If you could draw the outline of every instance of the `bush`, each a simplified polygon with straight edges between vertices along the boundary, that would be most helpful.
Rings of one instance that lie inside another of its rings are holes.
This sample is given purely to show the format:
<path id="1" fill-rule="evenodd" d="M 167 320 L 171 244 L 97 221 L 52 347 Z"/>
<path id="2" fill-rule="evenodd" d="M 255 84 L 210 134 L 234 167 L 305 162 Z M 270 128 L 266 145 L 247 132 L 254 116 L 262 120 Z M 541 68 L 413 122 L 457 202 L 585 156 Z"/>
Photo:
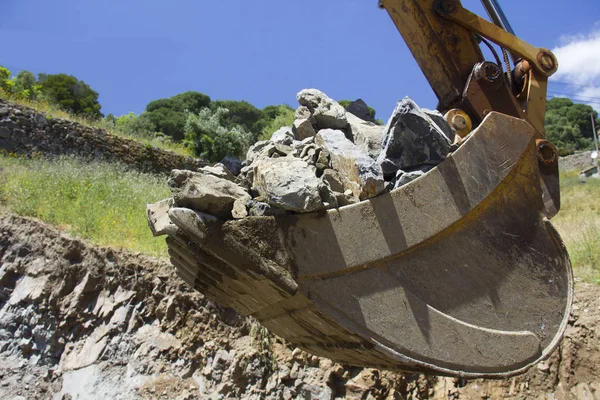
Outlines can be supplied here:
<path id="1" fill-rule="evenodd" d="M 222 125 L 222 121 L 227 115 L 229 111 L 223 108 L 219 108 L 213 111 L 207 108 L 196 114 L 190 113 L 188 117 L 185 129 L 185 144 L 191 148 L 195 155 L 207 159 L 212 162 L 216 162 L 228 155 L 243 158 L 244 154 L 253 142 L 253 134 L 240 126 L 226 127 Z"/>
<path id="2" fill-rule="evenodd" d="M 290 107 L 286 105 L 282 105 L 278 106 L 273 106 L 276 110 L 276 114 L 267 122 L 265 126 L 262 130 L 258 138 L 260 140 L 269 140 L 274 132 L 282 127 L 287 126 L 292 126 L 295 118 L 295 111 Z"/>

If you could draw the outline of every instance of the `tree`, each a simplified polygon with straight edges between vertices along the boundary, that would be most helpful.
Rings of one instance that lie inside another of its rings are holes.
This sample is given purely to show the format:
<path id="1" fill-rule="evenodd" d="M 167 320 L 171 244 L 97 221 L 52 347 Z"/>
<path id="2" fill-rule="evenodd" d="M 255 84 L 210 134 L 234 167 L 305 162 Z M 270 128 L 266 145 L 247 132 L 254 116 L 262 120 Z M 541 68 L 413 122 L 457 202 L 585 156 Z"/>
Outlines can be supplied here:
<path id="1" fill-rule="evenodd" d="M 593 143 L 593 134 L 591 118 L 592 113 L 596 121 L 598 127 L 600 122 L 597 112 L 591 106 L 583 104 L 578 104 L 567 98 L 553 98 L 547 102 L 545 124 L 546 134 L 547 138 L 557 146 L 561 155 L 571 154 L 575 151 L 589 149 Z"/>
<path id="2" fill-rule="evenodd" d="M 258 138 L 260 140 L 269 140 L 274 132 L 285 126 L 292 126 L 295 118 L 295 110 L 289 106 L 285 105 L 281 105 L 277 106 L 269 106 L 262 110 L 265 117 L 266 124 L 263 128 Z"/>
<path id="3" fill-rule="evenodd" d="M 0 89 L 9 94 L 13 92 L 13 89 L 15 82 L 14 78 L 10 78 L 12 74 L 11 71 L 4 67 L 0 66 Z"/>
<path id="4" fill-rule="evenodd" d="M 38 79 L 43 95 L 49 102 L 54 104 L 66 111 L 73 114 L 90 118 L 97 119 L 103 116 L 100 111 L 101 107 L 98 101 L 98 93 L 92 89 L 89 85 L 71 75 L 61 74 L 39 74 Z"/>
<path id="5" fill-rule="evenodd" d="M 222 124 L 227 127 L 241 126 L 245 128 L 246 131 L 252 132 L 258 135 L 262 127 L 259 123 L 263 118 L 263 112 L 251 104 L 245 101 L 223 100 L 216 100 L 211 105 L 211 109 L 215 111 L 220 108 L 228 109 L 228 113 L 222 115 Z"/>
<path id="6" fill-rule="evenodd" d="M 188 91 L 169 98 L 151 101 L 146 107 L 145 118 L 153 124 L 153 131 L 160 132 L 178 141 L 184 138 L 186 124 L 188 117 L 188 113 L 197 113 L 204 108 L 208 107 L 211 103 L 210 97 L 202 93 L 192 91 Z"/>
<path id="7" fill-rule="evenodd" d="M 190 113 L 185 128 L 185 144 L 192 148 L 195 155 L 206 159 L 212 162 L 216 162 L 228 155 L 236 156 L 241 158 L 253 141 L 253 134 L 241 126 L 226 127 L 222 125 L 221 121 L 225 120 L 229 110 L 222 108 L 218 108 L 214 111 L 208 108 L 204 108 L 197 113 Z"/>

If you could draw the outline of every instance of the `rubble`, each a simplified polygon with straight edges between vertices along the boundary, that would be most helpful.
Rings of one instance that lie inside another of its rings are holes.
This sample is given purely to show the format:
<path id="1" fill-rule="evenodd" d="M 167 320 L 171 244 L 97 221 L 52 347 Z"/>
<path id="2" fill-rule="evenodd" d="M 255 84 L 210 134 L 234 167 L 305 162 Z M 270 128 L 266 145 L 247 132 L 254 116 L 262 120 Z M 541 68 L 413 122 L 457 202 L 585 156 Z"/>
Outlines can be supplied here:
<path id="1" fill-rule="evenodd" d="M 174 170 L 169 181 L 174 195 L 169 207 L 184 207 L 225 220 L 261 216 L 269 216 L 311 212 L 341 207 L 372 198 L 388 191 L 396 189 L 418 178 L 445 159 L 450 150 L 454 132 L 439 112 L 421 109 L 408 97 L 399 102 L 386 127 L 373 122 L 367 105 L 361 100 L 351 103 L 350 113 L 324 93 L 315 89 L 305 89 L 297 94 L 298 106 L 292 126 L 279 128 L 269 140 L 258 141 L 249 148 L 244 163 L 227 156 L 221 163 L 201 168 L 196 172 Z M 171 227 L 164 218 L 164 205 L 149 206 L 148 215 L 151 228 L 156 235 Z M 160 209 L 163 217 L 153 216 Z"/>

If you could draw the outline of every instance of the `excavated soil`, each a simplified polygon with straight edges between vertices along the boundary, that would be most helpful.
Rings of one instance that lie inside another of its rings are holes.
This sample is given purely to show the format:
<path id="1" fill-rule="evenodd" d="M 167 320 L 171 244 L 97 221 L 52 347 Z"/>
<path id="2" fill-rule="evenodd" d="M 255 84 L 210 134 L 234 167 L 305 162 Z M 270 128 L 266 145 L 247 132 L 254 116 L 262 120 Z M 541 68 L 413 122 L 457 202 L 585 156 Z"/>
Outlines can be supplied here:
<path id="1" fill-rule="evenodd" d="M 253 321 L 215 304 L 189 289 L 176 275 L 168 262 L 118 250 L 93 247 L 78 239 L 72 238 L 41 222 L 6 214 L 0 220 L 0 399 L 151 399 L 155 398 L 266 399 L 404 399 L 408 398 L 457 399 L 497 398 L 536 399 L 600 399 L 600 350 L 599 345 L 600 287 L 577 282 L 576 301 L 563 344 L 549 359 L 520 376 L 504 380 L 462 380 L 357 368 L 333 363 L 307 354 L 270 335 Z"/>

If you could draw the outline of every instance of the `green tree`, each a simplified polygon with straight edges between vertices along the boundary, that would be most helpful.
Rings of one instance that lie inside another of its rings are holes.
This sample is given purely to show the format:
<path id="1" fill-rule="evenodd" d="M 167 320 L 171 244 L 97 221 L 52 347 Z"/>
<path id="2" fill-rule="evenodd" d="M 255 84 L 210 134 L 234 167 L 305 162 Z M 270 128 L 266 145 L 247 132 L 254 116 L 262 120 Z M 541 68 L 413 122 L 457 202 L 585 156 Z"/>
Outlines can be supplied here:
<path id="1" fill-rule="evenodd" d="M 204 108 L 209 107 L 211 102 L 210 97 L 202 93 L 192 91 L 188 91 L 169 98 L 151 101 L 146 107 L 145 118 L 153 124 L 153 131 L 160 132 L 178 141 L 183 140 L 185 133 L 185 128 L 188 117 L 188 113 L 197 113 Z"/>
<path id="2" fill-rule="evenodd" d="M 98 93 L 92 89 L 89 85 L 71 75 L 61 74 L 39 74 L 38 79 L 43 94 L 46 99 L 64 110 L 73 114 L 90 118 L 97 119 L 103 116 L 100 111 L 101 106 L 98 100 Z"/>
<path id="3" fill-rule="evenodd" d="M 223 108 L 218 108 L 214 110 L 206 108 L 197 113 L 190 113 L 187 120 L 185 131 L 185 142 L 193 151 L 195 155 L 206 159 L 212 162 L 216 162 L 228 155 L 242 157 L 253 141 L 253 134 L 241 126 L 226 127 L 222 125 L 222 121 L 227 119 L 228 110 Z"/>
<path id="4" fill-rule="evenodd" d="M 285 126 L 292 126 L 295 118 L 295 110 L 289 106 L 285 105 L 281 105 L 277 106 L 268 106 L 269 110 L 262 109 L 266 117 L 265 119 L 266 124 L 263 128 L 258 138 L 260 140 L 269 140 L 274 132 Z"/>
<path id="5" fill-rule="evenodd" d="M 222 100 L 216 100 L 211 105 L 211 109 L 215 111 L 220 108 L 224 108 L 228 110 L 228 113 L 222 115 L 222 119 L 221 123 L 226 127 L 242 126 L 247 131 L 252 132 L 258 135 L 262 127 L 259 121 L 263 120 L 263 115 L 262 111 L 246 101 Z"/>
<path id="6" fill-rule="evenodd" d="M 596 119 L 597 126 L 600 126 L 597 112 L 589 105 L 575 103 L 571 100 L 567 98 L 553 98 L 547 102 L 545 124 L 546 134 L 547 138 L 557 146 L 561 155 L 572 154 L 574 151 L 590 149 L 592 145 L 593 132 L 592 128 L 591 115 Z"/>

